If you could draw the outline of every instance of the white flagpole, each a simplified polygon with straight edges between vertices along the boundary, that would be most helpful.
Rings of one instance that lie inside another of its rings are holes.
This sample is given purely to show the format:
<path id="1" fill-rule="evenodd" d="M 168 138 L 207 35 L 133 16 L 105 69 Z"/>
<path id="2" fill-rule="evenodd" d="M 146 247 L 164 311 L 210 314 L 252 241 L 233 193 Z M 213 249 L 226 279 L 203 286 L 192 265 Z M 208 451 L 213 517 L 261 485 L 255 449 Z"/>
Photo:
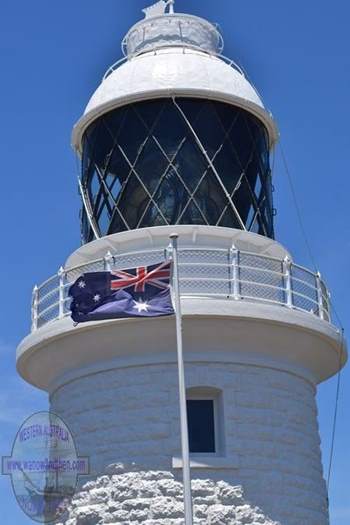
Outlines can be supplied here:
<path id="1" fill-rule="evenodd" d="M 188 431 L 187 412 L 184 367 L 182 337 L 182 321 L 180 295 L 179 285 L 178 262 L 177 242 L 178 234 L 174 233 L 170 235 L 172 251 L 173 269 L 173 294 L 175 310 L 176 322 L 177 350 L 178 366 L 179 392 L 180 410 L 181 441 L 182 451 L 183 486 L 184 496 L 185 525 L 192 525 L 193 521 L 191 486 L 190 468 L 189 447 Z"/>

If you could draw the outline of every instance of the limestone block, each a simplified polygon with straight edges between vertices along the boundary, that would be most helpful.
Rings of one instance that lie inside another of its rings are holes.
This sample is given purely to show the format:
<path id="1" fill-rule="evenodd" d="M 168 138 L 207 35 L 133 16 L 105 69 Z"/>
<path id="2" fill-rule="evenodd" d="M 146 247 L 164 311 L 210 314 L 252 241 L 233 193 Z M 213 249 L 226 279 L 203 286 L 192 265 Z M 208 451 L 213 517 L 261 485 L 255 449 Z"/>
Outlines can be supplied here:
<path id="1" fill-rule="evenodd" d="M 222 439 L 223 447 L 220 453 L 223 457 L 240 459 L 230 468 L 192 469 L 192 479 L 195 525 L 211 525 L 209 520 L 224 521 L 228 525 L 258 524 L 267 525 L 328 525 L 327 496 L 325 484 L 323 480 L 314 386 L 303 377 L 276 369 L 239 363 L 186 363 L 186 382 L 188 387 L 213 387 L 221 390 Z M 78 454 L 90 457 L 91 479 L 73 499 L 65 525 L 85 525 L 82 520 L 97 519 L 94 513 L 99 512 L 106 523 L 145 525 L 172 525 L 178 521 L 183 525 L 182 507 L 183 503 L 181 471 L 171 471 L 172 458 L 180 453 L 179 417 L 176 365 L 153 364 L 112 369 L 75 379 L 51 393 L 51 410 L 60 415 L 70 428 L 75 438 Z"/>

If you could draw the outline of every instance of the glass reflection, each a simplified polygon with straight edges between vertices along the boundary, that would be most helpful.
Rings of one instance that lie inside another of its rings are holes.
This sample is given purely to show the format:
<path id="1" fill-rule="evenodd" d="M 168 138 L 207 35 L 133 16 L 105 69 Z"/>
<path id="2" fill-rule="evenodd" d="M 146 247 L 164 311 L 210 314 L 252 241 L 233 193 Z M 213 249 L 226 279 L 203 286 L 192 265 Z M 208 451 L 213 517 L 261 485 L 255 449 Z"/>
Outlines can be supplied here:
<path id="1" fill-rule="evenodd" d="M 273 238 L 273 209 L 267 132 L 261 122 L 242 109 L 222 103 L 196 99 L 181 99 L 177 100 L 213 164 L 208 163 L 207 159 L 189 127 L 171 99 L 162 99 L 132 104 L 113 111 L 101 117 L 90 126 L 84 136 L 82 164 L 82 183 L 91 208 L 95 224 L 102 236 L 130 229 L 169 224 L 203 224 L 242 228 L 237 213 L 247 229 Z M 83 206 L 81 217 L 83 243 L 95 239 L 86 211 Z"/>

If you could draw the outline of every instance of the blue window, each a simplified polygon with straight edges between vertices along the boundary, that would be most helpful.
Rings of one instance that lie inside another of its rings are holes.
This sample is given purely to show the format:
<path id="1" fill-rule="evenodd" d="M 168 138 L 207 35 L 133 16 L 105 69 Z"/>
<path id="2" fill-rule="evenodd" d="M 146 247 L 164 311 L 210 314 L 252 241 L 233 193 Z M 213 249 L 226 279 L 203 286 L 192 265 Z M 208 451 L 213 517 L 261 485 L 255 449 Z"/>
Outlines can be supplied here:
<path id="1" fill-rule="evenodd" d="M 188 429 L 189 433 L 189 447 L 191 453 L 216 453 L 215 438 L 215 425 L 214 404 L 214 400 L 204 399 L 205 400 L 195 399 L 189 399 L 187 403 Z"/>

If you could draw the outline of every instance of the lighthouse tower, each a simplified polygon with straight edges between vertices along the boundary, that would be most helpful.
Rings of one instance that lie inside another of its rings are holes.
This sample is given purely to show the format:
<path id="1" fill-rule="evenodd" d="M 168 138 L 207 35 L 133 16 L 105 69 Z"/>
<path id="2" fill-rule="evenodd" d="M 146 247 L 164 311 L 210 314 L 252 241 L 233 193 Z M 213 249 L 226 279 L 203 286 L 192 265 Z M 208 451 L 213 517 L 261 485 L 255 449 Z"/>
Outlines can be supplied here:
<path id="1" fill-rule="evenodd" d="M 315 396 L 317 385 L 336 373 L 346 359 L 339 331 L 331 322 L 328 289 L 319 275 L 297 264 L 288 250 L 274 239 L 273 191 L 269 155 L 278 138 L 276 123 L 240 67 L 222 55 L 224 42 L 216 26 L 199 17 L 174 12 L 173 2 L 159 2 L 144 11 L 145 18 L 132 27 L 121 44 L 125 57 L 109 69 L 73 130 L 72 143 L 81 160 L 81 245 L 53 277 L 33 290 L 32 331 L 20 344 L 17 354 L 18 372 L 30 383 L 48 392 L 52 409 L 72 431 L 79 454 L 90 458 L 90 476 L 82 481 L 64 522 L 70 525 L 91 525 L 103 523 L 143 525 L 179 525 L 184 523 L 175 321 L 173 317 L 119 319 L 74 325 L 69 314 L 68 287 L 84 272 L 142 267 L 164 260 L 171 233 L 178 233 L 180 281 L 194 524 L 325 525 L 329 523 L 326 487 L 322 471 Z"/>

